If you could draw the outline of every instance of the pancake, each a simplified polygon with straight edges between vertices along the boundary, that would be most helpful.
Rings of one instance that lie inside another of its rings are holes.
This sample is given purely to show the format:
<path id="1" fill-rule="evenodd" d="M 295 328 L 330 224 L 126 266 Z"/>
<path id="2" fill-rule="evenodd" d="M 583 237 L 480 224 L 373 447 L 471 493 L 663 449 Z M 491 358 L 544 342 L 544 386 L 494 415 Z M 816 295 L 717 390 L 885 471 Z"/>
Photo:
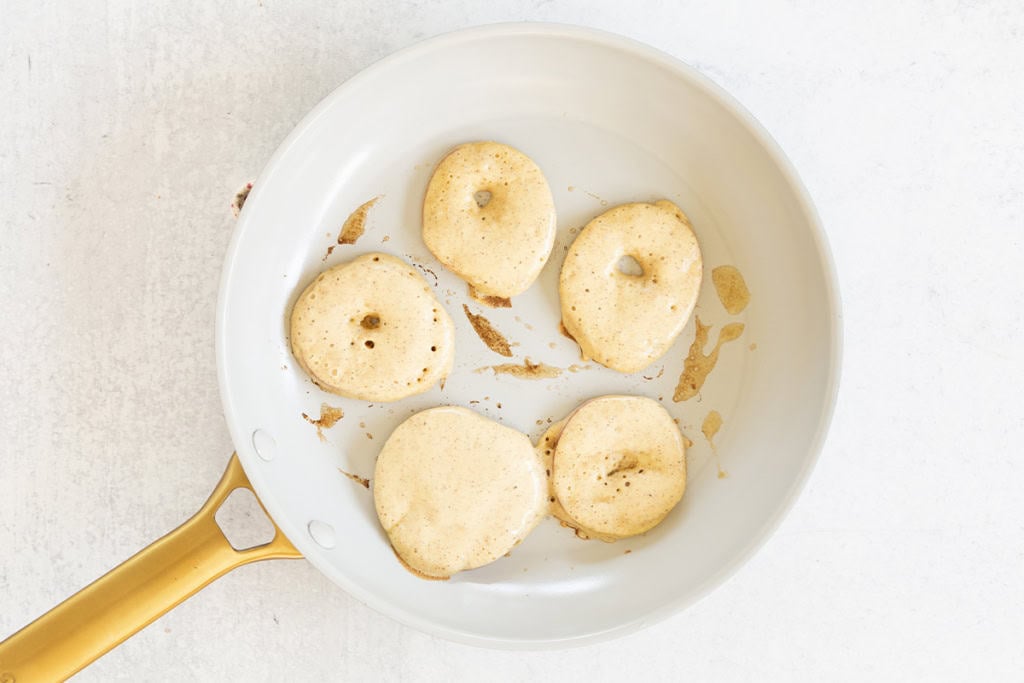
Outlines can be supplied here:
<path id="1" fill-rule="evenodd" d="M 662 356 L 671 346 L 689 319 L 699 294 L 702 277 L 702 257 L 696 237 L 685 214 L 671 202 L 664 200 L 653 203 L 636 203 L 617 206 L 595 218 L 580 232 L 568 251 L 560 273 L 559 293 L 564 329 L 579 343 L 583 357 L 623 373 L 638 372 Z"/>
<path id="2" fill-rule="evenodd" d="M 454 354 L 454 326 L 450 317 L 435 297 L 426 281 L 410 266 L 398 258 L 383 253 L 370 253 L 324 271 L 303 291 L 294 305 L 290 320 L 290 338 L 293 354 L 302 368 L 319 387 L 342 396 L 370 401 L 393 401 L 426 391 L 451 372 Z"/>
<path id="3" fill-rule="evenodd" d="M 546 467 L 550 473 L 549 505 L 553 514 L 584 537 L 611 541 L 644 533 L 660 523 L 682 498 L 686 482 L 685 448 L 682 435 L 667 411 L 656 401 L 645 397 L 612 395 L 596 398 L 582 404 L 564 420 L 552 426 L 537 445 L 542 456 L 549 458 Z"/>
<path id="4" fill-rule="evenodd" d="M 440 162 L 427 187 L 423 205 L 423 238 L 426 245 L 445 267 L 467 282 L 480 300 L 493 298 L 499 301 L 523 293 L 534 281 L 550 256 L 555 234 L 555 207 L 549 187 L 540 169 L 529 157 L 514 148 L 495 142 L 473 142 L 458 146 Z"/>
<path id="5" fill-rule="evenodd" d="M 399 425 L 386 442 L 378 458 L 374 478 L 374 500 L 378 517 L 398 557 L 415 572 L 429 578 L 446 578 L 457 572 L 486 565 L 508 553 L 534 528 L 546 512 L 547 488 L 543 467 L 527 436 L 462 407 L 440 407 L 418 412 Z"/>

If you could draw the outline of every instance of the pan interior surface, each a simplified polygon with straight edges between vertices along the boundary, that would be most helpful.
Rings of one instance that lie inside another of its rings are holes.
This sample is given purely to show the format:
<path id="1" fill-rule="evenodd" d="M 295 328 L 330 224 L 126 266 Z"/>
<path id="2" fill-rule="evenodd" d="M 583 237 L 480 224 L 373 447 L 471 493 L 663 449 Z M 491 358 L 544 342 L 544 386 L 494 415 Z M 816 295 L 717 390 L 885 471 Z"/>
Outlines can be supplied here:
<path id="1" fill-rule="evenodd" d="M 786 159 L 753 119 L 714 85 L 668 56 L 623 38 L 570 27 L 528 24 L 491 26 L 439 37 L 389 57 L 341 86 L 302 121 L 273 157 L 248 198 L 227 256 L 218 309 L 218 366 L 227 422 L 247 474 L 269 512 L 296 547 L 330 578 L 367 605 L 423 631 L 464 642 L 499 647 L 565 646 L 632 631 L 683 608 L 723 581 L 763 542 L 797 495 L 819 452 L 835 398 L 839 351 L 839 310 L 830 257 L 813 209 Z M 646 535 L 612 544 L 581 540 L 549 518 L 508 557 L 440 583 L 417 579 L 398 563 L 375 516 L 371 491 L 342 472 L 372 479 L 375 458 L 393 428 L 415 411 L 445 403 L 466 406 L 536 438 L 586 398 L 609 393 L 641 394 L 661 401 L 694 445 L 689 449 L 687 495 L 664 522 Z M 696 329 L 693 318 L 665 357 L 636 375 L 623 375 L 581 360 L 576 345 L 559 333 L 558 272 L 568 246 L 587 221 L 618 203 L 671 199 L 689 215 L 702 248 L 706 277 L 695 313 L 710 329 L 708 353 L 724 324 L 743 323 L 740 339 L 721 346 L 718 362 L 697 397 L 677 403 L 672 398 Z M 289 351 L 287 321 L 293 301 L 320 270 L 373 250 L 389 253 L 415 264 L 457 325 L 455 368 L 443 387 L 387 405 L 340 398 L 319 390 L 297 366 Z M 558 211 L 558 232 L 551 257 L 534 286 L 505 309 L 489 309 L 467 297 L 466 285 L 439 265 L 420 238 L 420 211 L 426 185 L 437 162 L 457 143 L 487 139 L 510 144 L 534 159 L 548 178 Z M 723 265 L 737 266 L 751 291 L 750 305 L 738 315 L 727 313 L 712 287 L 711 269 Z M 488 319 L 512 344 L 512 359 L 489 351 L 468 324 L 462 305 Z M 561 370 L 552 378 L 530 381 L 487 368 L 529 359 Z M 335 241 L 347 216 L 375 196 L 362 237 L 352 246 Z M 320 436 L 309 420 L 319 417 L 322 403 L 343 409 L 344 417 Z M 700 429 L 712 409 L 723 417 L 713 448 Z"/>

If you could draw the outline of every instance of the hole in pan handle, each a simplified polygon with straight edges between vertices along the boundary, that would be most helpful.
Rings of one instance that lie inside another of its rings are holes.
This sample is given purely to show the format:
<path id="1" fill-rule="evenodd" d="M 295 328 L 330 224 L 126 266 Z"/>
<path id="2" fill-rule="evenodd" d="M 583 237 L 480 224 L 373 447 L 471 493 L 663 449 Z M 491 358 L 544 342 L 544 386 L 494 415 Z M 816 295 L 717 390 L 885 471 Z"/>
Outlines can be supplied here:
<path id="1" fill-rule="evenodd" d="M 302 557 L 275 524 L 273 540 L 238 552 L 232 547 L 215 520 L 215 514 L 232 491 L 243 487 L 253 491 L 237 456 L 233 454 L 221 479 L 207 501 L 193 517 L 5 640 L 0 645 L 0 681 L 22 683 L 65 680 L 228 571 L 248 563 L 265 559 Z"/>

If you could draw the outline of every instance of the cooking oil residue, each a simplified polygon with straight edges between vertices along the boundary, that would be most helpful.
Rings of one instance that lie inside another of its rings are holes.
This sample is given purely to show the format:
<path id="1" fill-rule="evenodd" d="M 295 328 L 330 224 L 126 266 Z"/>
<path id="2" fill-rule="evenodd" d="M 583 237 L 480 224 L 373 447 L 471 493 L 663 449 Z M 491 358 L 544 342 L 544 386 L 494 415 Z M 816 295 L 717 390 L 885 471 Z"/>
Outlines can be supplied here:
<path id="1" fill-rule="evenodd" d="M 718 411 L 712 409 L 708 414 L 703 422 L 701 430 L 711 447 L 715 460 L 719 479 L 726 478 L 729 474 L 722 469 L 717 449 L 714 443 L 714 439 L 723 424 L 722 417 Z"/>
<path id="2" fill-rule="evenodd" d="M 696 335 L 684 363 L 684 368 L 679 378 L 673 397 L 673 402 L 680 402 L 692 398 L 698 394 L 710 373 L 717 363 L 720 349 L 725 343 L 736 340 L 742 333 L 745 325 L 741 323 L 731 323 L 726 325 L 720 330 L 718 339 L 710 354 L 704 355 L 704 349 L 708 340 L 709 325 L 705 325 L 696 316 Z"/>
<path id="3" fill-rule="evenodd" d="M 718 296 L 725 309 L 732 315 L 737 315 L 746 308 L 750 300 L 750 292 L 741 273 L 735 266 L 725 265 L 714 268 L 712 272 L 712 279 Z"/>

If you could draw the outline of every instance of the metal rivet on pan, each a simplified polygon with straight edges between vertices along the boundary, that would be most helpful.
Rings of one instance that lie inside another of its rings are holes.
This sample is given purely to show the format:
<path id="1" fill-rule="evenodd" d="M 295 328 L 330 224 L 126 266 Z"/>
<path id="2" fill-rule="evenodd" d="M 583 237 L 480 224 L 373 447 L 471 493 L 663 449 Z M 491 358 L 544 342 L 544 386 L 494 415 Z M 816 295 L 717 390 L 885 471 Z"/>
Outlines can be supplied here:
<path id="1" fill-rule="evenodd" d="M 333 527 L 324 522 L 317 520 L 313 520 L 307 526 L 310 535 L 317 544 L 326 549 L 330 549 L 336 546 L 336 539 Z"/>
<path id="2" fill-rule="evenodd" d="M 265 461 L 271 461 L 276 454 L 276 442 L 272 436 L 263 430 L 258 429 L 253 432 L 252 439 L 253 446 L 258 456 Z"/>

